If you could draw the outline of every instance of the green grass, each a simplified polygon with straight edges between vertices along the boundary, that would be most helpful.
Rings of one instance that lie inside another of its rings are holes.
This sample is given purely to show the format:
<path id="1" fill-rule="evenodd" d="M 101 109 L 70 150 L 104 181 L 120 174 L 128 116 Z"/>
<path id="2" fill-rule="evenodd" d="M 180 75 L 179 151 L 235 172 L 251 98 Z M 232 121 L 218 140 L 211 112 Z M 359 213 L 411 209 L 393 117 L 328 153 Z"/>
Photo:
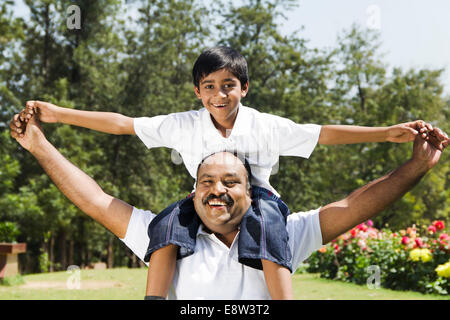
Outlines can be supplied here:
<path id="1" fill-rule="evenodd" d="M 33 300 L 37 299 L 41 300 L 66 299 L 72 300 L 79 299 L 91 299 L 102 300 L 119 299 L 123 300 L 130 299 L 142 300 L 145 292 L 147 269 L 133 269 L 120 268 L 105 270 L 80 270 L 81 289 L 68 289 L 66 284 L 68 279 L 74 275 L 66 272 L 26 275 L 22 277 L 26 284 L 8 286 L 0 285 L 0 300 L 20 299 Z M 444 299 L 449 300 L 450 296 L 425 295 L 414 292 L 403 292 L 384 289 L 369 289 L 365 286 L 329 280 L 321 279 L 315 274 L 296 274 L 293 278 L 294 295 L 296 299 L 335 300 L 360 299 L 372 300 L 397 299 L 405 300 L 422 299 Z M 45 287 L 35 288 L 39 285 Z"/>

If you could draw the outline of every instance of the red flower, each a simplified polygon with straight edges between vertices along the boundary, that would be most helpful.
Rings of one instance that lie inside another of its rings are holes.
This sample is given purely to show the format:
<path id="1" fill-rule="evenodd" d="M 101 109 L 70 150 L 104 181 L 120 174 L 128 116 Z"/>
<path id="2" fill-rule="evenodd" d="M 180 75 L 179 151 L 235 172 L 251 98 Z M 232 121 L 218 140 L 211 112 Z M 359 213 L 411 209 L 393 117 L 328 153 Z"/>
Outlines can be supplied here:
<path id="1" fill-rule="evenodd" d="M 358 225 L 357 224 L 356 228 L 364 232 L 367 231 L 368 227 L 363 223 L 362 223 Z"/>
<path id="2" fill-rule="evenodd" d="M 408 244 L 410 240 L 409 237 L 405 236 L 403 236 L 402 239 L 402 244 L 404 245 Z"/>
<path id="3" fill-rule="evenodd" d="M 340 252 L 341 251 L 338 245 L 339 244 L 334 244 L 333 248 L 334 246 L 334 251 L 336 254 Z"/>
<path id="4" fill-rule="evenodd" d="M 444 223 L 442 222 L 444 221 L 439 220 L 438 221 L 434 221 L 433 224 L 436 228 L 438 230 L 443 230 L 445 227 Z"/>
<path id="5" fill-rule="evenodd" d="M 355 237 L 357 232 L 356 229 L 352 229 L 350 232 L 352 237 L 354 238 Z"/>
<path id="6" fill-rule="evenodd" d="M 422 239 L 418 237 L 418 238 L 415 239 L 415 241 L 416 245 L 420 248 L 422 248 L 424 244 L 423 243 Z"/>

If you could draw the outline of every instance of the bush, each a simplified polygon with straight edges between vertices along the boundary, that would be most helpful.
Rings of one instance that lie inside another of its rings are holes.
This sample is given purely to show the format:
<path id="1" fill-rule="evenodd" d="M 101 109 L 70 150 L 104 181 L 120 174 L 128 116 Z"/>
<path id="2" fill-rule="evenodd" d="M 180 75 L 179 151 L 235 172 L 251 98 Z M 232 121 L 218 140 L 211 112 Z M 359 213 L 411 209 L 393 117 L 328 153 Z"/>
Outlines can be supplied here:
<path id="1" fill-rule="evenodd" d="M 424 236 L 420 236 L 416 226 L 397 232 L 393 232 L 389 229 L 379 230 L 372 227 L 372 221 L 367 222 L 359 225 L 341 236 L 311 255 L 308 261 L 308 272 L 320 273 L 321 277 L 340 280 L 360 284 L 366 284 L 371 275 L 369 266 L 377 266 L 380 271 L 380 286 L 396 290 L 412 290 L 427 293 L 450 294 L 450 236 L 444 232 L 444 222 L 435 220 L 430 226 L 424 226 L 422 232 Z"/>
<path id="2" fill-rule="evenodd" d="M 0 242 L 7 242 L 11 243 L 16 242 L 17 237 L 20 233 L 20 232 L 16 224 L 12 222 L 0 222 Z"/>

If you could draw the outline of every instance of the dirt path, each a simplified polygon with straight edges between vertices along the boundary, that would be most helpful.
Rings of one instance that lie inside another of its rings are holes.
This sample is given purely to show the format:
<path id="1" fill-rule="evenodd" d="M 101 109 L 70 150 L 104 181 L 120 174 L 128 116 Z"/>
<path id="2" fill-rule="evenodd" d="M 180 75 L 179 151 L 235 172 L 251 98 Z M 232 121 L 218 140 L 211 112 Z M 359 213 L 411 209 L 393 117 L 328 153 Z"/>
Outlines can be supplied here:
<path id="1" fill-rule="evenodd" d="M 29 289 L 74 289 L 74 287 L 67 284 L 67 282 L 61 281 L 29 281 L 25 284 L 18 287 L 20 288 Z M 80 289 L 102 289 L 107 288 L 120 287 L 118 288 L 125 286 L 121 283 L 116 281 L 103 281 L 85 280 L 80 281 Z"/>

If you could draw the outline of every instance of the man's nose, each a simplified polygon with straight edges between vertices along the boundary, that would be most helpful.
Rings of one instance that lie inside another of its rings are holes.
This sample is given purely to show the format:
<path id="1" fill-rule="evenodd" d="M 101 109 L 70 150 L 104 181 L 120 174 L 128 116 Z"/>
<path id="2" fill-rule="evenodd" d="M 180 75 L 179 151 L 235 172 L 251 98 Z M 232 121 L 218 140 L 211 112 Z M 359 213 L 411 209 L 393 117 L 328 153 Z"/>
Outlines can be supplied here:
<path id="1" fill-rule="evenodd" d="M 226 193 L 226 189 L 224 185 L 219 181 L 213 185 L 212 192 L 215 195 L 219 196 L 225 193 Z"/>

